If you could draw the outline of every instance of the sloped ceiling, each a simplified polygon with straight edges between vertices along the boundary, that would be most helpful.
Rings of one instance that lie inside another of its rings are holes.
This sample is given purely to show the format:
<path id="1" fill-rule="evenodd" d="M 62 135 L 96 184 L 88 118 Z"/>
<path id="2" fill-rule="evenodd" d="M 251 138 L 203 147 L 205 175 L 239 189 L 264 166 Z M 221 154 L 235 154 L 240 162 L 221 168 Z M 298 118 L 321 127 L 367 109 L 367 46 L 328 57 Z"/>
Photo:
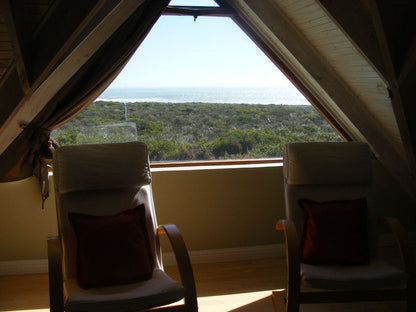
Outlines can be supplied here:
<path id="1" fill-rule="evenodd" d="M 145 0 L 19 0 L 13 1 L 1 0 L 0 13 L 3 17 L 5 28 L 4 35 L 6 42 L 10 42 L 12 47 L 12 55 L 4 60 L 5 71 L 0 80 L 0 154 L 4 151 L 8 146 L 33 119 L 66 82 L 73 76 L 106 41 L 129 16 L 142 4 Z M 44 13 L 37 24 L 33 25 L 27 22 L 45 5 Z"/>
<path id="2" fill-rule="evenodd" d="M 360 0 L 346 1 L 324 0 L 230 0 L 226 2 L 238 12 L 239 17 L 235 19 L 246 31 L 262 43 L 271 58 L 275 58 L 277 64 L 285 68 L 296 82 L 300 83 L 306 90 L 305 94 L 316 106 L 321 107 L 336 124 L 344 130 L 351 139 L 369 143 L 378 159 L 397 177 L 401 180 L 410 193 L 415 192 L 415 105 L 416 97 L 412 89 L 415 85 L 416 33 L 415 20 L 412 16 L 415 4 L 410 1 L 382 1 Z"/>
<path id="3" fill-rule="evenodd" d="M 361 0 L 342 1 L 330 0 L 216 0 L 233 19 L 298 86 L 301 90 L 335 127 L 346 137 L 353 140 L 368 142 L 379 159 L 400 180 L 410 193 L 415 194 L 416 96 L 414 91 L 416 80 L 416 19 L 412 17 L 416 7 L 413 1 Z M 0 152 L 4 151 L 20 132 L 23 125 L 29 123 L 65 81 L 71 77 L 105 41 L 121 22 L 128 18 L 130 12 L 144 1 L 140 0 L 0 0 Z"/>

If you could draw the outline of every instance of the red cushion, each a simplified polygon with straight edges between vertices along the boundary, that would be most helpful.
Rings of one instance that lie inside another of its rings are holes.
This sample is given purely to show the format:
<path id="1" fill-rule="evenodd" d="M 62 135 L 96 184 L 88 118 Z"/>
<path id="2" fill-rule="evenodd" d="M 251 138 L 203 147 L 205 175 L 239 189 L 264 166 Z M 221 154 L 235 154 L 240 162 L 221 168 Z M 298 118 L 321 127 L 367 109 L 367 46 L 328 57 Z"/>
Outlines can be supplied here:
<path id="1" fill-rule="evenodd" d="M 323 265 L 338 265 L 367 264 L 369 260 L 369 255 L 367 225 L 367 203 L 365 198 L 347 201 L 317 202 L 306 199 L 300 199 L 299 204 L 304 209 L 305 217 L 301 238 L 301 262 L 310 264 Z"/>
<path id="2" fill-rule="evenodd" d="M 154 266 L 154 261 L 149 242 L 145 219 L 145 210 L 144 205 L 140 205 L 134 209 L 127 210 L 112 216 L 94 216 L 76 213 L 69 213 L 69 218 L 74 228 L 77 238 L 78 245 L 77 262 L 77 276 L 79 285 L 84 288 L 117 285 L 137 282 L 151 278 Z"/>

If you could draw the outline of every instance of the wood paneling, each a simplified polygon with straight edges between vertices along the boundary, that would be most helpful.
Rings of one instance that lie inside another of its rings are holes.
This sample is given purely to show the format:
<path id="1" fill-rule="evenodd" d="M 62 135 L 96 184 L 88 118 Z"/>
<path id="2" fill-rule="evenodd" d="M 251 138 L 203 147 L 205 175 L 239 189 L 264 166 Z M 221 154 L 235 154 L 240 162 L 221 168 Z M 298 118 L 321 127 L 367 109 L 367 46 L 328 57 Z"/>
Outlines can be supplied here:
<path id="1" fill-rule="evenodd" d="M 4 78 L 1 82 L 0 95 L 0 125 L 4 123 L 13 111 L 15 107 L 15 103 L 20 100 L 24 96 L 24 92 L 20 83 L 20 79 L 17 70 L 15 66 L 11 66 L 6 73 Z M 14 92 L 10 92 L 11 89 Z"/>
<path id="2" fill-rule="evenodd" d="M 77 37 L 96 14 L 99 9 L 105 4 L 105 1 L 88 0 L 78 0 L 76 1 L 59 1 L 50 11 L 47 17 L 43 20 L 42 24 L 39 28 L 34 37 L 30 49 L 31 53 L 30 57 L 31 66 L 29 74 L 29 80 L 31 85 L 37 86 L 46 76 L 52 68 L 56 66 L 58 61 L 65 54 L 69 53 L 68 49 Z"/>
<path id="3" fill-rule="evenodd" d="M 381 13 L 378 6 L 375 2 L 366 1 L 368 7 L 372 18 L 379 45 L 386 71 L 386 77 L 389 83 L 390 96 L 394 111 L 393 115 L 397 121 L 398 126 L 400 133 L 399 137 L 403 144 L 408 167 L 413 179 L 411 182 L 413 183 L 412 187 L 416 190 L 416 158 L 416 138 L 415 134 L 412 130 L 411 125 L 415 120 L 414 100 L 416 97 L 402 101 L 402 96 L 398 81 L 397 76 L 400 71 L 400 64 L 406 64 L 406 61 L 395 61 L 393 55 L 398 53 L 389 43 L 388 36 L 390 34 L 383 24 Z M 412 44 L 413 37 L 406 36 L 407 41 Z M 400 51 L 404 56 L 406 52 Z M 406 43 L 399 44 L 406 46 Z M 402 6 L 398 7 L 403 10 Z M 413 28 L 410 32 L 414 32 Z M 405 113 L 410 112 L 410 114 Z"/>
<path id="4" fill-rule="evenodd" d="M 0 7 L 0 80 L 4 77 L 8 67 L 14 62 L 18 68 L 20 77 L 25 88 L 29 87 L 26 74 L 26 68 L 28 67 L 27 60 L 30 56 L 30 50 L 29 45 L 34 35 L 44 19 L 55 0 L 24 0 L 22 1 L 2 1 Z"/>
<path id="5" fill-rule="evenodd" d="M 1 154 L 20 133 L 22 124 L 29 124 L 43 108 L 48 102 L 91 57 L 120 26 L 143 2 L 135 0 L 122 0 L 105 18 L 95 22 L 99 23 L 93 27 L 86 38 L 77 44 L 70 54 L 60 61 L 39 87 L 34 90 L 30 97 L 25 97 L 20 100 L 13 111 L 4 123 L 0 129 L 0 152 Z"/>
<path id="6" fill-rule="evenodd" d="M 348 1 L 320 0 L 319 1 L 322 6 L 334 20 L 352 40 L 380 73 L 385 77 L 385 71 L 382 56 L 379 50 L 376 36 L 371 19 L 370 15 L 366 8 L 361 0 Z"/>
<path id="7" fill-rule="evenodd" d="M 194 264 L 193 267 L 197 288 L 199 312 L 224 312 L 228 311 L 241 312 L 274 312 L 271 296 L 272 290 L 285 288 L 286 278 L 286 258 L 278 258 L 263 260 L 217 263 Z M 45 273 L 36 275 L 8 276 L 0 277 L 0 309 L 6 311 L 42 309 L 38 312 L 49 312 L 48 289 L 48 277 Z M 378 303 L 373 302 L 354 304 L 348 303 L 333 305 L 314 305 L 317 310 L 327 312 L 344 312 L 353 311 L 358 312 L 379 311 L 390 312 L 405 311 L 405 304 L 401 302 L 397 303 Z M 173 266 L 166 266 L 165 271 L 175 279 L 179 278 L 177 268 Z"/>
<path id="8" fill-rule="evenodd" d="M 11 62 L 12 54 L 12 48 L 10 42 L 9 37 L 7 33 L 7 29 L 3 13 L 3 9 L 2 11 L 0 7 L 0 81 L 5 74 Z M 1 82 L 0 85 L 1 87 Z"/>
<path id="9" fill-rule="evenodd" d="M 276 7 L 284 7 L 284 12 L 290 20 L 302 33 L 308 41 L 330 64 L 359 98 L 367 111 L 393 140 L 394 148 L 404 153 L 403 147 L 401 139 L 391 103 L 387 90 L 387 85 L 385 81 L 357 48 L 327 13 L 315 0 L 304 0 L 301 5 L 288 0 L 273 1 Z"/>
<path id="10" fill-rule="evenodd" d="M 367 141 L 380 159 L 403 183 L 411 193 L 411 176 L 408 170 L 399 134 L 389 99 L 385 82 L 352 44 L 348 47 L 348 40 L 326 14 L 328 23 L 322 23 L 326 12 L 312 0 L 303 0 L 302 4 L 286 0 L 273 0 L 262 2 L 251 0 L 233 0 L 232 4 L 237 12 L 260 34 L 273 50 L 276 56 L 286 63 L 292 70 L 303 84 L 321 101 L 324 107 L 348 132 L 357 141 Z M 320 12 L 321 16 L 317 18 L 318 14 L 314 13 L 312 17 L 322 25 L 333 23 L 333 31 L 324 31 L 320 33 L 307 33 L 311 22 L 310 18 L 312 9 Z M 323 41 L 336 47 L 340 41 L 349 48 L 342 49 L 346 53 L 335 53 L 319 48 Z M 297 5 L 294 16 L 299 16 L 297 20 L 292 20 L 292 16 L 285 11 Z M 362 89 L 358 90 L 356 81 L 359 76 L 361 80 Z M 307 1 L 316 4 L 306 5 Z M 305 26 L 302 26 L 301 14 Z M 303 14 L 299 13 L 304 9 L 306 10 Z"/>

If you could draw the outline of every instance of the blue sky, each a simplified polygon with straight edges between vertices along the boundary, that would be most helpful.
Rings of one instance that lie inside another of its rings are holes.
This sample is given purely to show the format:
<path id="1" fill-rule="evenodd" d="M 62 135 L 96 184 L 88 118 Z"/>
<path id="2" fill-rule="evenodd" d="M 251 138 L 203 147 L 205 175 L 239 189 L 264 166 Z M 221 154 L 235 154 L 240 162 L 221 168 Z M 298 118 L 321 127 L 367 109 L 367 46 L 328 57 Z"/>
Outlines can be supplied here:
<path id="1" fill-rule="evenodd" d="M 261 87 L 290 86 L 291 84 L 279 70 L 230 18 L 212 17 L 198 17 L 195 23 L 192 16 L 161 16 L 128 64 L 110 86 L 110 88 L 138 88 L 161 87 Z M 170 3 L 172 5 L 212 5 L 211 1 L 177 0 Z"/>

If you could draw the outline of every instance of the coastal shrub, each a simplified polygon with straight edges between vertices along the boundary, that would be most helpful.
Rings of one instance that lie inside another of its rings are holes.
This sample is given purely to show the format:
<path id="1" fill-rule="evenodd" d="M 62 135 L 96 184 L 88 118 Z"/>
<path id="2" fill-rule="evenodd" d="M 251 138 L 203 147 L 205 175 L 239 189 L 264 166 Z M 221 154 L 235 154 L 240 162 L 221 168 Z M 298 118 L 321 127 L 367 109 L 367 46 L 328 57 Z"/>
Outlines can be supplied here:
<path id="1" fill-rule="evenodd" d="M 198 103 L 129 103 L 125 107 L 124 103 L 101 101 L 96 101 L 75 118 L 51 134 L 61 145 L 69 145 L 91 143 L 142 141 L 148 145 L 151 161 L 186 160 L 234 159 L 282 157 L 283 145 L 290 142 L 341 141 L 340 137 L 312 106 L 306 105 L 281 105 Z"/>

